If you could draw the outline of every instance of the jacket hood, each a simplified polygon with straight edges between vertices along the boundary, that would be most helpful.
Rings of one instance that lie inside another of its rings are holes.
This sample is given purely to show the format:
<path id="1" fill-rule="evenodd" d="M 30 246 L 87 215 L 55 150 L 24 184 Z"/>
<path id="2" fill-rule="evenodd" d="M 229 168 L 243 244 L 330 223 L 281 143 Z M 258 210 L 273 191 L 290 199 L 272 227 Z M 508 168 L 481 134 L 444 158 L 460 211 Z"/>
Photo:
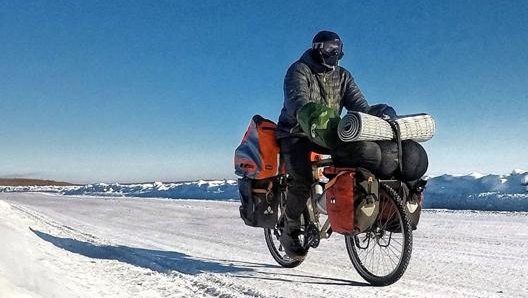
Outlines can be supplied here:
<path id="1" fill-rule="evenodd" d="M 314 57 L 312 49 L 307 49 L 304 53 L 299 60 L 301 62 L 305 64 L 315 73 L 322 73 L 332 71 L 332 69 L 330 69 L 322 65 L 321 62 L 317 61 Z"/>

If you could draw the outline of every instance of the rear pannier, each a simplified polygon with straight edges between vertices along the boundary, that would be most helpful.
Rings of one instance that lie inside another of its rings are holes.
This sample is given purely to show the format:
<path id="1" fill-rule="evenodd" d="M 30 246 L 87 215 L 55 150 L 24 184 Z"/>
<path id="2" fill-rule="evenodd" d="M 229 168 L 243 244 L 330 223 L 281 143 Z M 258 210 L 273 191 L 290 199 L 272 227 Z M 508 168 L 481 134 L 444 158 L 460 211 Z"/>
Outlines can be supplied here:
<path id="1" fill-rule="evenodd" d="M 277 216 L 279 199 L 278 182 L 280 153 L 279 147 L 275 137 L 276 125 L 273 121 L 264 118 L 259 115 L 253 116 L 241 142 L 235 151 L 234 161 L 235 173 L 241 177 L 238 182 L 241 204 L 240 209 L 240 215 L 246 225 L 254 227 L 273 228 L 277 221 Z"/>
<path id="2" fill-rule="evenodd" d="M 279 166 L 280 150 L 275 136 L 277 125 L 272 121 L 264 118 L 259 115 L 254 115 L 240 144 L 236 149 L 234 160 L 235 172 L 238 176 L 245 177 L 252 179 L 263 179 L 279 175 Z"/>
<path id="3" fill-rule="evenodd" d="M 277 179 L 271 178 L 258 180 L 246 178 L 242 178 L 238 180 L 239 191 L 240 193 L 241 206 L 239 207 L 240 215 L 246 225 L 254 227 L 273 228 L 277 221 L 277 216 L 279 200 L 276 184 Z"/>

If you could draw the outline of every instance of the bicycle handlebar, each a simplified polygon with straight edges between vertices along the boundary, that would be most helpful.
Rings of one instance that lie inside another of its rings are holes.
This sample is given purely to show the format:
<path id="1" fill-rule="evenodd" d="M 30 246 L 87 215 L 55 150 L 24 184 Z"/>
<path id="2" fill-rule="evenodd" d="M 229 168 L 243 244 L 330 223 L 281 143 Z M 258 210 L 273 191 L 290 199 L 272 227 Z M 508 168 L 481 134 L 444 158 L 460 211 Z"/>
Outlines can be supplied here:
<path id="1" fill-rule="evenodd" d="M 331 158 L 327 158 L 318 160 L 312 162 L 312 164 L 318 167 L 322 167 L 331 166 L 333 165 L 333 162 Z"/>

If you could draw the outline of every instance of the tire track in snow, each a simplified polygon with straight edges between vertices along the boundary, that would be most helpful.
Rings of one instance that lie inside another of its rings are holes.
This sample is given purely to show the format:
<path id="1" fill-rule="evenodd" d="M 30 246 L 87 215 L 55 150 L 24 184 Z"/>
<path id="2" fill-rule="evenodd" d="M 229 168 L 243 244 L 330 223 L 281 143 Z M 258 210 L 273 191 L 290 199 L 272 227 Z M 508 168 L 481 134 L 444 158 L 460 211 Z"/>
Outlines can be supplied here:
<path id="1" fill-rule="evenodd" d="M 263 298 L 279 298 L 280 296 L 262 294 L 258 289 L 240 285 L 229 281 L 229 278 L 223 279 L 208 273 L 195 275 L 197 276 L 185 274 L 175 271 L 173 265 L 163 261 L 150 254 L 138 254 L 136 250 L 125 247 L 115 246 L 110 242 L 93 235 L 58 222 L 44 215 L 29 208 L 12 203 L 10 203 L 12 209 L 35 222 L 31 225 L 39 228 L 28 227 L 31 231 L 42 238 L 49 237 L 41 235 L 48 234 L 38 231 L 46 227 L 54 233 L 63 237 L 66 242 L 69 237 L 75 241 L 90 243 L 96 249 L 104 250 L 107 254 L 118 255 L 116 258 L 143 268 L 151 268 L 160 273 L 143 274 L 131 272 L 134 270 L 127 269 L 122 266 L 111 266 L 110 274 L 122 278 L 126 278 L 133 277 L 131 283 L 138 285 L 144 288 L 156 288 L 163 297 L 189 297 L 188 295 L 198 295 L 204 297 L 239 298 L 240 297 Z M 166 281 L 161 283 L 167 286 L 155 286 L 160 283 L 158 279 L 166 279 Z M 172 287 L 178 285 L 178 292 L 174 293 Z M 182 287 L 185 288 L 185 294 L 181 293 Z M 93 264 L 99 261 L 92 261 Z"/>

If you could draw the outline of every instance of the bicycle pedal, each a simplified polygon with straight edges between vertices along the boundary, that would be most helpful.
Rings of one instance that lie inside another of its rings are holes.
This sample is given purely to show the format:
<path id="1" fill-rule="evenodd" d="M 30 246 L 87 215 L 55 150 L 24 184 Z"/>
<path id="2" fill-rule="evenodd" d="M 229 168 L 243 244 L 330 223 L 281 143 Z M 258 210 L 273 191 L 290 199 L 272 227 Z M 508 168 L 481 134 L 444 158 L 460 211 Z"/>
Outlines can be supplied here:
<path id="1" fill-rule="evenodd" d="M 309 239 L 307 245 L 308 246 L 313 248 L 317 248 L 320 243 L 320 240 L 317 238 L 311 238 L 313 239 Z"/>
<path id="2" fill-rule="evenodd" d="M 317 248 L 320 243 L 320 238 L 319 231 L 316 226 L 312 223 L 306 228 L 305 235 L 307 241 L 305 247 L 308 247 Z"/>

